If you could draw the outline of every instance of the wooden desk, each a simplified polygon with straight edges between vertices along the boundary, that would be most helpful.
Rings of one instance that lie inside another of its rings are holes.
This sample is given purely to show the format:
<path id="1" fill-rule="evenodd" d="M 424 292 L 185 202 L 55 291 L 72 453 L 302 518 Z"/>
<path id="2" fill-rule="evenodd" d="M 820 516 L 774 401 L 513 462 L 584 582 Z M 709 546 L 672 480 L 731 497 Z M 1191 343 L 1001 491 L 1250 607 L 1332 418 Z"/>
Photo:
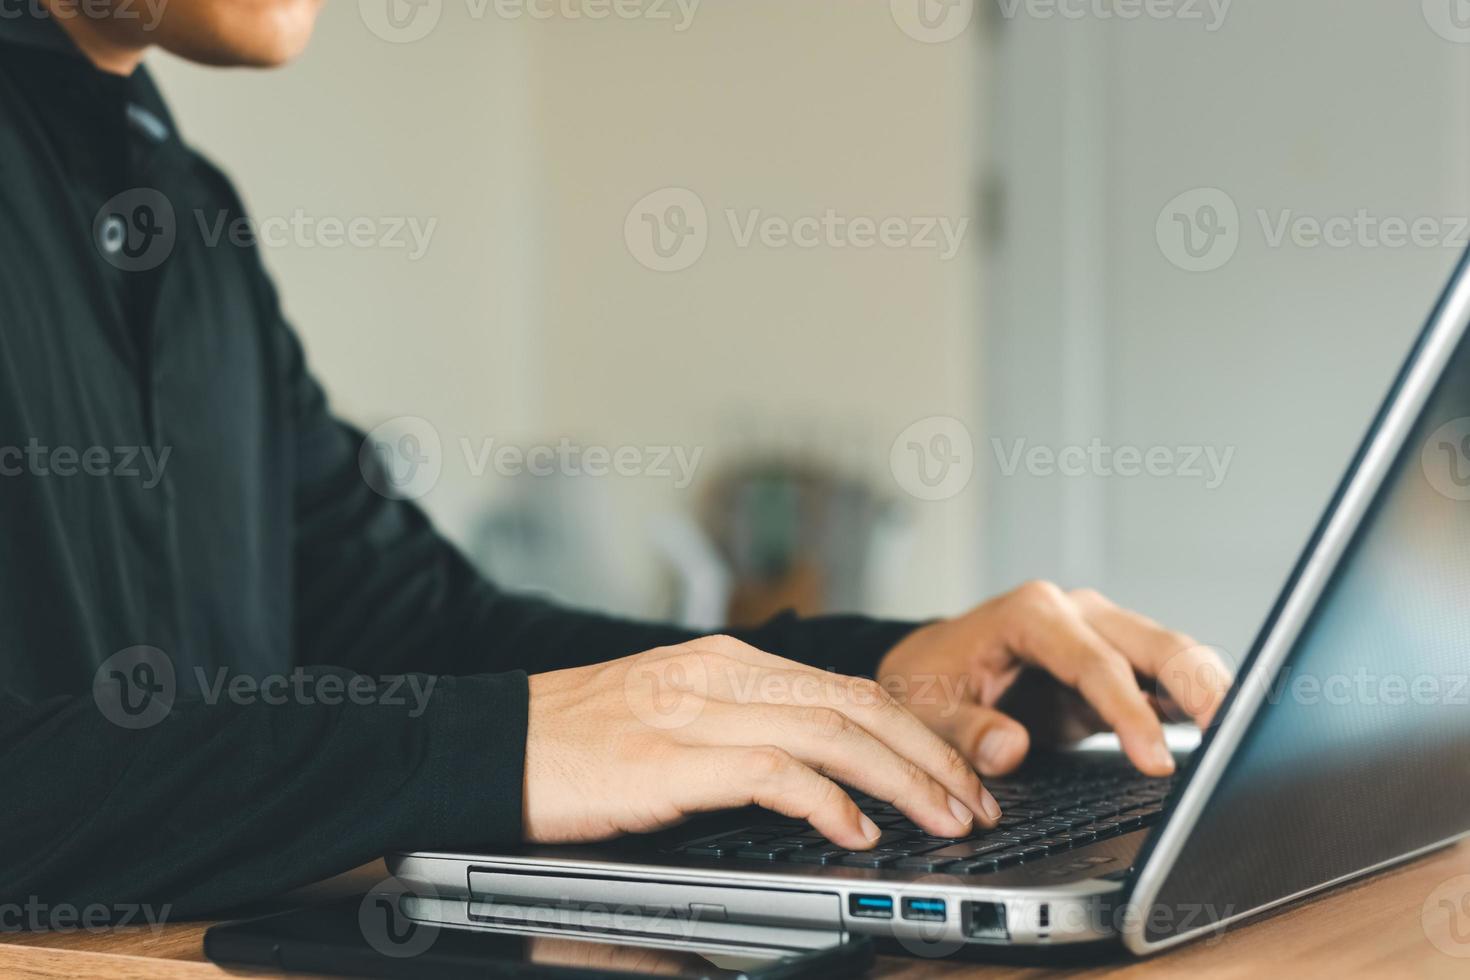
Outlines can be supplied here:
<path id="1" fill-rule="evenodd" d="M 872 975 L 883 980 L 916 980 L 921 977 L 1030 978 L 1057 976 L 1146 980 L 1183 974 L 1192 978 L 1335 977 L 1373 977 L 1462 978 L 1470 976 L 1470 847 L 1467 843 L 1235 928 L 1218 939 L 1201 941 L 1141 962 L 1117 955 L 1081 969 L 1049 970 L 969 962 L 929 961 L 884 957 Z M 177 923 L 154 930 L 142 925 L 103 933 L 74 932 L 10 936 L 0 943 L 0 976 L 10 980 L 48 980 L 95 977 L 117 980 L 164 980 L 265 975 L 239 971 L 225 971 L 203 960 L 201 938 L 208 923 Z M 385 869 L 377 864 L 307 890 L 303 895 L 315 899 L 362 892 L 385 876 Z"/>

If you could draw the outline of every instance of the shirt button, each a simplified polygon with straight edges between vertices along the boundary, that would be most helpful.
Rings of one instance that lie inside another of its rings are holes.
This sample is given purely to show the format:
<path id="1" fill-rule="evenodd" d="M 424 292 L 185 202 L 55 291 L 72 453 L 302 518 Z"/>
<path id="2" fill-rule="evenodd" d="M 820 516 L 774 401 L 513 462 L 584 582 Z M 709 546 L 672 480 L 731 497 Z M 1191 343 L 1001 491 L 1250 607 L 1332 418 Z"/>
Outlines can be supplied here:
<path id="1" fill-rule="evenodd" d="M 121 251 L 126 239 L 126 227 L 121 216 L 113 214 L 106 217 L 97 228 L 98 244 L 105 254 L 116 255 Z"/>

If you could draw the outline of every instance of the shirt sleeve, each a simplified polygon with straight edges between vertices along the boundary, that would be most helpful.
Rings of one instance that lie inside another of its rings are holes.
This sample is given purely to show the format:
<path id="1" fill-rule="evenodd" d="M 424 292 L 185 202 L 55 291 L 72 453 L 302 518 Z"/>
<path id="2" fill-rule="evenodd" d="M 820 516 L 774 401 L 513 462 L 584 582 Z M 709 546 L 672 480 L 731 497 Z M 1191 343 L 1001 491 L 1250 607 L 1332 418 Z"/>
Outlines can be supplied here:
<path id="1" fill-rule="evenodd" d="M 0 815 L 0 902 L 39 921 L 0 920 L 0 931 L 48 925 L 51 912 L 101 908 L 114 920 L 136 912 L 171 920 L 251 903 L 358 866 L 395 849 L 458 849 L 519 841 L 526 696 L 525 674 L 457 678 L 417 675 L 379 680 L 340 669 L 320 668 L 295 675 L 311 698 L 263 696 L 239 702 L 196 695 L 170 702 L 164 715 L 136 729 L 120 723 L 95 694 L 32 702 L 0 691 L 0 778 L 10 790 Z"/>

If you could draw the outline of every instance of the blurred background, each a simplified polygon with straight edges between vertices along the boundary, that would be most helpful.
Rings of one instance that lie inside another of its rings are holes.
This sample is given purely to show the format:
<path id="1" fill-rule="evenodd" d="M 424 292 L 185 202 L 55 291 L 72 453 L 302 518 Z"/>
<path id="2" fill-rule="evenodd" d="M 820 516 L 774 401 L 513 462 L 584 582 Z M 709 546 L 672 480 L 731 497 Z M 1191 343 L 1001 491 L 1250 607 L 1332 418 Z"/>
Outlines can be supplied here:
<path id="1" fill-rule="evenodd" d="M 954 612 L 1033 576 L 1096 588 L 1239 656 L 1247 646 L 1465 241 L 1470 149 L 1470 3 L 1349 0 L 1011 0 L 336 0 L 304 59 L 276 73 L 216 72 L 158 56 L 151 62 L 188 138 L 234 176 L 261 228 L 267 262 L 337 410 L 390 452 L 409 434 L 432 475 L 402 488 L 497 579 L 598 608 L 707 626 L 755 620 L 786 606 L 915 617 Z M 358 224 L 357 244 L 341 244 L 330 223 Z"/>

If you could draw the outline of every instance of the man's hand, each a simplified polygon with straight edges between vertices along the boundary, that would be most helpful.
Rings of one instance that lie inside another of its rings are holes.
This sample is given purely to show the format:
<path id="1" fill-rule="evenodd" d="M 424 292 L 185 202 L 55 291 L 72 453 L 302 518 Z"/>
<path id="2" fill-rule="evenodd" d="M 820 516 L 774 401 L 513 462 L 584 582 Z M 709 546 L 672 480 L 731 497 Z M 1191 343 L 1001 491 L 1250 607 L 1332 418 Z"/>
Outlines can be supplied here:
<path id="1" fill-rule="evenodd" d="M 1202 728 L 1210 723 L 1230 685 L 1230 671 L 1215 652 L 1138 614 L 1119 607 L 1090 589 L 1066 592 L 1047 582 L 1033 582 L 988 602 L 962 616 L 922 627 L 896 646 L 881 662 L 877 679 L 923 721 L 963 753 L 984 776 L 1010 773 L 1024 760 L 1034 734 L 1051 741 L 1068 741 L 1107 726 L 1116 731 L 1130 760 L 1144 773 L 1157 776 L 1172 773 L 1175 764 L 1165 745 L 1157 708 L 1160 699 L 1145 693 L 1145 688 L 1166 696 Z M 1046 692 L 1014 707 L 1016 718 L 995 708 L 1007 692 L 1020 687 Z M 1054 682 L 1017 685 L 1028 668 L 1046 671 Z"/>
<path id="2" fill-rule="evenodd" d="M 873 681 L 827 673 L 765 653 L 736 640 L 717 636 L 597 665 L 531 676 L 525 773 L 524 835 L 531 842 L 550 843 L 597 840 L 670 826 L 693 814 L 754 804 L 808 822 L 837 845 L 858 851 L 873 847 L 881 834 L 838 784 L 848 785 L 892 804 L 935 836 L 967 836 L 977 818 L 987 827 L 998 821 L 1001 811 L 965 758 Z"/>

